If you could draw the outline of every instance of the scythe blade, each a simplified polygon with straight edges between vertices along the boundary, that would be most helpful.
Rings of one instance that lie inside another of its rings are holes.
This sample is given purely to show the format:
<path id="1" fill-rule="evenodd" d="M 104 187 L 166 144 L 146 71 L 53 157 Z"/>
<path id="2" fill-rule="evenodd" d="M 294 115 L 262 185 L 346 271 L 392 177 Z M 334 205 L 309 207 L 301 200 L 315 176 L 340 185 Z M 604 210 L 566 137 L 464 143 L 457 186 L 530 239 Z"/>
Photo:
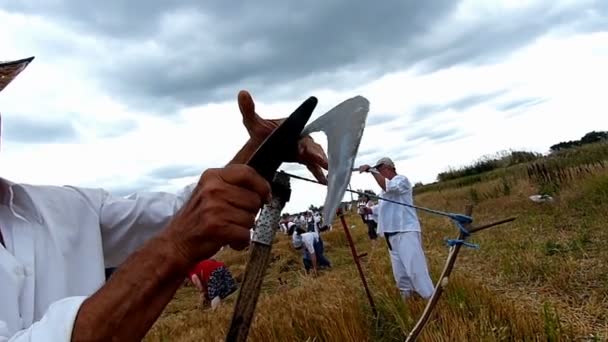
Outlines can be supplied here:
<path id="1" fill-rule="evenodd" d="M 341 202 L 351 177 L 355 160 L 364 130 L 369 109 L 369 101 L 361 96 L 356 96 L 341 103 L 306 126 L 302 132 L 302 136 L 315 132 L 323 131 L 327 137 L 328 145 L 328 188 L 324 204 L 323 215 L 324 221 L 329 224 L 335 219 L 336 210 Z"/>

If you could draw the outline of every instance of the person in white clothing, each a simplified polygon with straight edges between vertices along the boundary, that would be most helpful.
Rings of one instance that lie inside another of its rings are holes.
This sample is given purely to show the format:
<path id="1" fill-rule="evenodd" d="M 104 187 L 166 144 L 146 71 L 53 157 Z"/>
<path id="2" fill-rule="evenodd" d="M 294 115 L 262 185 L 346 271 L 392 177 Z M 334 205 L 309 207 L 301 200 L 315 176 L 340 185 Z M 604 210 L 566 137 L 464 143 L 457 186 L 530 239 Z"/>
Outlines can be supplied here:
<path id="1" fill-rule="evenodd" d="M 319 268 L 327 268 L 331 267 L 330 261 L 325 257 L 324 252 L 323 244 L 318 232 L 307 232 L 304 228 L 298 227 L 292 238 L 292 244 L 296 250 L 302 250 L 303 263 L 307 273 L 312 270 L 314 276 L 317 276 Z"/>
<path id="2" fill-rule="evenodd" d="M 250 138 L 229 164 L 221 168 L 205 170 L 197 184 L 190 184 L 176 194 L 161 192 L 146 192 L 124 197 L 116 197 L 101 189 L 66 186 L 41 186 L 13 183 L 0 177 L 0 342 L 43 341 L 138 341 L 143 338 L 181 285 L 189 270 L 199 261 L 211 257 L 225 244 L 242 251 L 250 242 L 249 230 L 261 205 L 269 199 L 270 185 L 254 170 L 244 164 L 261 143 L 284 119 L 264 120 L 255 113 L 253 101 L 248 92 L 240 92 L 237 100 Z M 325 183 L 320 167 L 327 168 L 323 150 L 308 136 L 300 141 L 298 162 L 307 165 L 318 180 Z M 103 268 L 119 266 L 107 281 Z"/>
<path id="3" fill-rule="evenodd" d="M 362 204 L 360 208 L 364 222 L 368 228 L 368 237 L 372 240 L 377 240 L 377 221 L 373 219 L 373 215 L 370 210 L 374 205 L 373 201 L 370 199 L 369 195 L 362 195 L 360 201 Z"/>
<path id="4" fill-rule="evenodd" d="M 318 234 L 320 232 L 322 225 L 322 221 L 321 216 L 319 212 L 315 212 L 313 215 L 313 218 L 315 226 L 315 230 Z"/>
<path id="5" fill-rule="evenodd" d="M 378 216 L 378 233 L 385 236 L 390 253 L 393 274 L 398 288 L 403 298 L 409 298 L 414 292 L 426 299 L 430 298 L 434 289 L 429 273 L 421 241 L 421 227 L 415 209 L 386 201 L 380 200 L 378 206 L 371 208 L 366 207 L 365 212 Z M 382 190 L 380 197 L 398 202 L 413 205 L 412 187 L 407 177 L 397 174 L 393 161 L 386 157 L 380 159 L 372 169 L 379 171 L 371 173 Z M 362 172 L 369 172 L 372 167 L 368 165 L 363 165 L 358 169 Z"/>

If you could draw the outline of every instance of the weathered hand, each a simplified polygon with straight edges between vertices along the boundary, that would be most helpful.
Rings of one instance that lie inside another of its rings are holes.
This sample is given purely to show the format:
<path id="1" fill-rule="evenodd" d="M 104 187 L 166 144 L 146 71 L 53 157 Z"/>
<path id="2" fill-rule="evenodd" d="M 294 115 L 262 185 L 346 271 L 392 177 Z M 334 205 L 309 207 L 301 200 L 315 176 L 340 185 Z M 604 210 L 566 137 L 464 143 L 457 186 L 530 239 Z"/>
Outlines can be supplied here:
<path id="1" fill-rule="evenodd" d="M 255 104 L 251 96 L 248 92 L 243 90 L 238 93 L 238 102 L 240 111 L 243 117 L 243 123 L 247 130 L 251 139 L 259 144 L 279 126 L 286 118 L 276 119 L 263 119 L 255 112 Z M 328 162 L 326 154 L 322 147 L 309 136 L 304 136 L 298 143 L 298 154 L 295 160 L 287 160 L 287 162 L 296 162 L 305 165 L 307 168 L 320 183 L 327 184 L 327 179 L 322 169 L 328 170 Z"/>
<path id="2" fill-rule="evenodd" d="M 208 169 L 202 175 L 189 200 L 176 215 L 172 221 L 167 231 L 171 240 L 175 244 L 177 252 L 190 262 L 194 262 L 212 257 L 223 245 L 230 245 L 233 249 L 241 250 L 247 247 L 250 241 L 250 229 L 254 224 L 255 218 L 263 203 L 269 201 L 270 195 L 270 187 L 267 181 L 263 178 L 251 167 L 241 164 L 233 164 L 220 169 Z"/>
<path id="3" fill-rule="evenodd" d="M 371 166 L 366 164 L 359 166 L 359 172 L 361 173 L 365 172 L 369 172 L 369 171 L 371 168 Z"/>

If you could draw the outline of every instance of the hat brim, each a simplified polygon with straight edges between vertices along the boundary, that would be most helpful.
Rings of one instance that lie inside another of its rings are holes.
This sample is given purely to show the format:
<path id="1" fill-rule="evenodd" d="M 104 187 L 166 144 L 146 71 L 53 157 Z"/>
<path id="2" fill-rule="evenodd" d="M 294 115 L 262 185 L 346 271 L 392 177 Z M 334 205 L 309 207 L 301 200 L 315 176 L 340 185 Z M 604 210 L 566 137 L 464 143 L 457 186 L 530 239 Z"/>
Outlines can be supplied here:
<path id="1" fill-rule="evenodd" d="M 29 64 L 35 57 L 31 56 L 33 57 L 12 61 L 4 62 L 0 62 L 0 92 L 6 88 Z"/>

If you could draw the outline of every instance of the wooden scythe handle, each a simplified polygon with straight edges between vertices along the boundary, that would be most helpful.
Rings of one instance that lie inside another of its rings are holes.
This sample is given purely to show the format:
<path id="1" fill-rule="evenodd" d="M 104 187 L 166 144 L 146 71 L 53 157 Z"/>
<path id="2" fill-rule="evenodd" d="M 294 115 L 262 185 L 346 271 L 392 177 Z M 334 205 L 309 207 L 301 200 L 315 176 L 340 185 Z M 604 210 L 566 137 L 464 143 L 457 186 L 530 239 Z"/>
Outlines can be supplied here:
<path id="1" fill-rule="evenodd" d="M 435 289 L 422 315 L 408 336 L 405 342 L 413 341 L 417 338 L 428 321 L 434 308 L 438 302 L 444 290 L 448 283 L 448 281 L 455 264 L 457 256 L 462 246 L 463 245 L 457 244 L 451 248 L 443 270 L 436 285 Z M 473 207 L 472 205 L 467 205 L 465 209 L 465 216 L 472 216 Z M 458 238 L 463 240 L 467 237 L 461 231 Z M 467 231 L 470 227 L 470 224 L 465 224 L 463 225 Z"/>
<path id="2" fill-rule="evenodd" d="M 244 277 L 235 306 L 226 339 L 227 342 L 239 342 L 246 341 L 258 300 L 263 280 L 271 258 L 271 251 L 276 229 L 280 220 L 281 212 L 289 198 L 291 193 L 289 181 L 289 176 L 280 173 L 276 173 L 272 185 L 272 201 L 263 208 L 257 221 L 250 248 L 251 250 L 245 272 Z"/>

